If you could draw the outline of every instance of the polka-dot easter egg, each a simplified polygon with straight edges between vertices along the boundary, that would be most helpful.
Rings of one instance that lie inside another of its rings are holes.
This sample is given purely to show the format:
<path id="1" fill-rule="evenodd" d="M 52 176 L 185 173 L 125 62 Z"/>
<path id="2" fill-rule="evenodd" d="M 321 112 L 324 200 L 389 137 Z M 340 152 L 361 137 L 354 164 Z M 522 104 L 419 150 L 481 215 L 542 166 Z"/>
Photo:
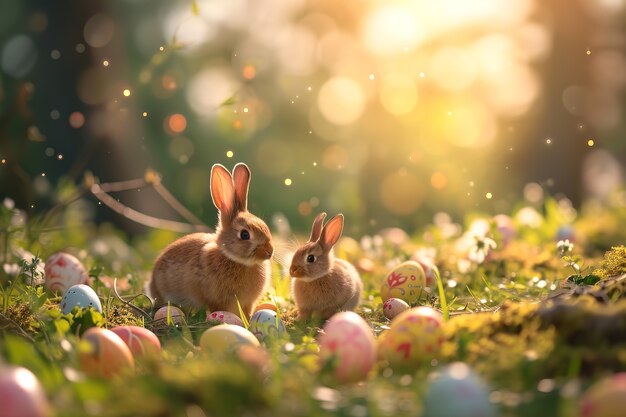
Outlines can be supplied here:
<path id="1" fill-rule="evenodd" d="M 389 273 L 384 282 L 381 289 L 381 297 L 384 302 L 390 298 L 398 298 L 403 300 L 412 305 L 417 303 L 420 300 L 426 298 L 428 291 L 425 286 L 425 274 L 423 269 L 420 264 L 414 261 L 407 261 L 397 266 Z"/>
<path id="2" fill-rule="evenodd" d="M 207 312 L 206 321 L 213 321 L 240 326 L 244 326 L 243 322 L 240 317 L 233 313 L 226 311 L 217 311 L 213 312 Z"/>
<path id="3" fill-rule="evenodd" d="M 147 329 L 139 326 L 118 326 L 111 329 L 111 331 L 119 336 L 127 345 L 135 358 L 144 357 L 150 357 L 157 358 L 160 356 L 161 346 L 159 339 L 154 333 Z"/>
<path id="4" fill-rule="evenodd" d="M 392 319 L 404 311 L 409 309 L 410 307 L 404 300 L 396 298 L 390 298 L 384 302 L 383 307 L 383 312 L 386 318 Z"/>
<path id="5" fill-rule="evenodd" d="M 221 355 L 232 351 L 243 345 L 261 346 L 256 337 L 249 331 L 242 327 L 234 325 L 225 324 L 221 324 L 205 330 L 200 339 L 200 347 L 205 352 Z"/>
<path id="6" fill-rule="evenodd" d="M 83 334 L 79 350 L 80 368 L 89 375 L 107 378 L 118 375 L 128 369 L 134 369 L 134 360 L 131 351 L 125 342 L 115 333 L 109 330 L 95 327 L 89 329 Z"/>
<path id="7" fill-rule="evenodd" d="M 405 370 L 414 370 L 421 364 L 427 362 L 436 357 L 443 342 L 442 326 L 443 322 L 441 314 L 429 307 L 415 307 L 401 313 L 393 319 L 389 330 L 385 332 L 384 338 L 379 339 L 379 354 L 394 368 Z"/>
<path id="8" fill-rule="evenodd" d="M 46 260 L 45 267 L 45 286 L 51 291 L 58 293 L 65 293 L 71 287 L 78 284 L 86 284 L 89 278 L 86 269 L 78 259 L 72 255 L 64 252 L 59 252 L 52 255 Z"/>
<path id="9" fill-rule="evenodd" d="M 177 325 L 181 324 L 184 320 L 185 316 L 184 312 L 180 308 L 173 306 L 163 306 L 156 311 L 154 315 L 154 321 L 159 321 L 165 324 L 167 323 L 168 311 L 170 316 L 173 323 Z"/>
<path id="10" fill-rule="evenodd" d="M 592 385 L 590 389 L 584 394 L 580 403 L 578 416 L 583 417 L 622 417 L 626 408 L 626 373 L 622 372 L 603 379 Z"/>
<path id="11" fill-rule="evenodd" d="M 34 417 L 46 417 L 51 415 L 48 402 L 44 392 L 36 376 L 29 370 L 25 368 L 16 366 L 4 366 L 0 365 L 0 415 L 5 416 Z"/>
<path id="12" fill-rule="evenodd" d="M 89 286 L 82 284 L 78 284 L 69 288 L 63 296 L 60 304 L 63 314 L 68 314 L 77 306 L 81 308 L 88 308 L 90 307 L 99 312 L 102 313 L 102 308 L 100 300 L 95 291 Z"/>
<path id="13" fill-rule="evenodd" d="M 490 390 L 480 377 L 473 372 L 469 366 L 461 362 L 456 362 L 444 368 L 428 385 L 428 390 L 424 402 L 424 416 L 431 417 L 473 417 L 477 416 L 486 417 L 495 417 L 497 413 L 496 408 L 489 400 Z"/>
<path id="14" fill-rule="evenodd" d="M 322 366 L 331 364 L 333 375 L 337 381 L 343 383 L 360 381 L 366 378 L 376 359 L 376 343 L 371 330 L 366 321 L 354 312 L 341 312 L 334 315 L 328 320 L 323 329 L 323 333 L 319 339 L 320 352 L 319 356 Z"/>
<path id="15" fill-rule="evenodd" d="M 265 309 L 270 310 L 277 312 L 277 306 L 273 303 L 269 302 L 265 302 L 258 305 L 254 308 L 254 312 Z"/>
<path id="16" fill-rule="evenodd" d="M 277 340 L 281 335 L 285 333 L 285 328 L 283 323 L 275 311 L 266 309 L 256 311 L 251 317 L 249 329 L 257 338 L 261 343 L 267 343 L 273 340 Z"/>

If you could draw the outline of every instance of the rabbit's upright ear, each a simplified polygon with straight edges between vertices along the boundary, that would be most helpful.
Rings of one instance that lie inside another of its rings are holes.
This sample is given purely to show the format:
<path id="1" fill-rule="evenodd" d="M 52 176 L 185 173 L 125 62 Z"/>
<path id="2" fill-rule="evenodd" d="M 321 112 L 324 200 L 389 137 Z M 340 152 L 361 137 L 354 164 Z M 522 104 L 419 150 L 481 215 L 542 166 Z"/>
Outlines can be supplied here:
<path id="1" fill-rule="evenodd" d="M 238 163 L 233 170 L 234 191 L 235 199 L 235 209 L 238 211 L 247 211 L 247 200 L 250 181 L 251 177 L 251 173 L 248 167 L 245 163 Z"/>
<path id="2" fill-rule="evenodd" d="M 210 188 L 211 194 L 214 204 L 220 213 L 220 219 L 230 218 L 234 212 L 234 189 L 233 180 L 230 174 L 226 168 L 220 164 L 216 164 L 212 166 L 211 175 L 211 184 Z"/>
<path id="3" fill-rule="evenodd" d="M 311 236 L 310 234 L 309 242 L 315 242 L 319 240 L 320 238 L 323 226 L 323 222 L 326 217 L 327 213 L 323 212 L 319 214 L 318 214 L 314 220 L 312 227 Z"/>
<path id="4" fill-rule="evenodd" d="M 344 220 L 343 214 L 338 214 L 329 220 L 327 224 L 323 228 L 320 239 L 320 243 L 322 247 L 325 252 L 329 252 L 332 248 L 334 244 L 338 241 L 341 236 L 343 228 Z"/>

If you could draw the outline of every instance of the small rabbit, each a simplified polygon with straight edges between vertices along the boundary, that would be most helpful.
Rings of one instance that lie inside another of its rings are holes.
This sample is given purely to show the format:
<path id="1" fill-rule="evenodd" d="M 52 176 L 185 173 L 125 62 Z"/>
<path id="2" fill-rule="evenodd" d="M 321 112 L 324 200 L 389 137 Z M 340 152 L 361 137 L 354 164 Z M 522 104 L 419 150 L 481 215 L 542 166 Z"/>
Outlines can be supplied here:
<path id="1" fill-rule="evenodd" d="M 152 274 L 150 285 L 150 293 L 156 300 L 156 306 L 170 302 L 186 307 L 207 308 L 211 311 L 221 310 L 239 314 L 237 298 L 244 313 L 249 317 L 256 303 L 262 295 L 271 272 L 270 261 L 274 250 L 270 230 L 262 220 L 247 211 L 247 198 L 251 174 L 249 168 L 242 162 L 234 167 L 232 176 L 224 166 L 215 163 L 211 171 L 211 194 L 213 201 L 219 212 L 219 218 L 215 234 L 197 233 L 187 235 L 175 241 L 165 248 L 156 261 Z"/>
<path id="2" fill-rule="evenodd" d="M 347 261 L 334 258 L 331 250 L 342 234 L 344 219 L 342 214 L 336 215 L 323 226 L 326 213 L 321 213 L 314 220 L 309 241 L 297 250 L 293 256 L 290 268 L 290 273 L 293 278 L 292 285 L 293 294 L 299 313 L 298 319 L 308 319 L 312 317 L 326 319 L 338 311 L 343 310 L 354 310 L 359 304 L 363 285 L 356 269 Z"/>

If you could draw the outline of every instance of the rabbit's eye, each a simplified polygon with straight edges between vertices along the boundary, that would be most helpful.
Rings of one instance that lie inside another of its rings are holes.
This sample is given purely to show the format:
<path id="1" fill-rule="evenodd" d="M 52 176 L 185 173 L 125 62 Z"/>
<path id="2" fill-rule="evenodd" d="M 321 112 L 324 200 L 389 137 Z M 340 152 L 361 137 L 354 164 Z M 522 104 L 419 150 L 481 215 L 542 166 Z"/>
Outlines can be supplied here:
<path id="1" fill-rule="evenodd" d="M 315 260 L 315 256 L 311 254 L 309 254 L 306 259 L 307 262 L 309 263 L 313 263 Z"/>
<path id="2" fill-rule="evenodd" d="M 240 233 L 240 238 L 243 240 L 248 240 L 250 239 L 250 235 L 249 231 L 248 231 L 244 229 Z"/>

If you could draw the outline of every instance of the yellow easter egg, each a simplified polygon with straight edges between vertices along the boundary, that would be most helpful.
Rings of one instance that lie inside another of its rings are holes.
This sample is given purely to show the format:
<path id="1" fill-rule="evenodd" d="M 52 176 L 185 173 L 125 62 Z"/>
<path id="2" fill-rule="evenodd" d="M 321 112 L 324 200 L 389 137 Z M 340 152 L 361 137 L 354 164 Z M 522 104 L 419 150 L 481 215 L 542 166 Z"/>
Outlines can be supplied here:
<path id="1" fill-rule="evenodd" d="M 200 339 L 200 347 L 205 352 L 217 354 L 224 354 L 232 351 L 243 345 L 261 346 L 256 337 L 251 332 L 244 328 L 236 325 L 222 324 L 208 329 L 203 333 Z"/>
<path id="2" fill-rule="evenodd" d="M 443 319 L 440 313 L 430 307 L 415 307 L 400 313 L 391 323 L 390 328 L 379 341 L 379 356 L 388 362 L 393 368 L 404 370 L 414 370 L 422 364 L 428 362 L 437 356 L 444 340 L 442 331 Z"/>
<path id="3" fill-rule="evenodd" d="M 593 385 L 584 395 L 580 403 L 579 414 L 580 417 L 622 417 L 626 408 L 626 373 L 618 373 L 603 379 Z"/>
<path id="4" fill-rule="evenodd" d="M 419 300 L 426 299 L 427 295 L 432 292 L 431 288 L 426 285 L 426 280 L 425 273 L 421 265 L 414 261 L 408 261 L 396 266 L 387 276 L 381 288 L 381 297 L 384 302 L 391 298 L 396 298 L 401 299 L 411 305 L 417 304 Z"/>

